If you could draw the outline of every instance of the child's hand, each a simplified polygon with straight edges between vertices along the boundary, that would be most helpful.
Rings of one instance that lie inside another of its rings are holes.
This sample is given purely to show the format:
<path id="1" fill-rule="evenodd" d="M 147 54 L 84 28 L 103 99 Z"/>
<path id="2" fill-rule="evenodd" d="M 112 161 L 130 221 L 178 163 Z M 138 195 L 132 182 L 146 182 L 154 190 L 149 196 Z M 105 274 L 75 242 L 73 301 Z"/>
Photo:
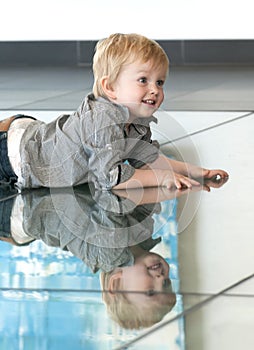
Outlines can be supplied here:
<path id="1" fill-rule="evenodd" d="M 203 178 L 206 180 L 219 181 L 221 179 L 225 179 L 227 180 L 229 176 L 227 172 L 224 171 L 219 169 L 213 170 L 203 169 L 203 174 L 204 172 Z"/>
<path id="2" fill-rule="evenodd" d="M 228 180 L 228 176 L 223 176 L 225 177 L 220 176 L 217 172 L 217 174 L 211 178 L 205 178 L 204 181 L 203 185 L 208 188 L 210 189 L 211 187 L 215 188 L 219 188 L 225 184 Z"/>
<path id="3" fill-rule="evenodd" d="M 222 170 L 218 169 L 216 169 L 212 170 L 199 168 L 199 169 L 198 173 L 197 171 L 196 174 L 200 175 L 194 178 L 199 182 L 204 185 L 203 186 L 207 188 L 208 191 L 210 191 L 210 187 L 217 188 L 221 187 L 223 185 L 227 182 L 229 177 L 228 173 Z M 193 172 L 191 175 L 194 176 Z"/>
<path id="4" fill-rule="evenodd" d="M 219 169 L 211 170 L 198 167 L 197 166 L 188 164 L 187 169 L 188 169 L 188 173 L 190 177 L 202 182 L 204 181 L 202 180 L 208 180 L 208 179 L 213 181 L 219 178 L 221 179 L 225 179 L 227 180 L 229 176 L 228 173 L 223 170 Z"/>

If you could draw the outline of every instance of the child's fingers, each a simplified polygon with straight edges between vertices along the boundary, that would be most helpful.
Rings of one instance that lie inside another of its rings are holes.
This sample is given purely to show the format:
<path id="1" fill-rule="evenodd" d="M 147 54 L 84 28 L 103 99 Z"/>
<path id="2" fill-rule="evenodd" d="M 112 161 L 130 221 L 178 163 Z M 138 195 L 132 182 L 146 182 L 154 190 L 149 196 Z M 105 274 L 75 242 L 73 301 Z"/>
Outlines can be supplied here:
<path id="1" fill-rule="evenodd" d="M 175 182 L 174 180 L 169 180 L 166 184 L 166 188 L 168 189 L 172 189 L 176 187 L 177 189 L 181 189 L 182 187 L 182 185 L 180 181 L 176 179 L 175 178 Z"/>
<path id="2" fill-rule="evenodd" d="M 209 186 L 205 184 L 202 186 L 202 187 L 204 191 L 210 192 L 211 190 Z"/>
<path id="3" fill-rule="evenodd" d="M 221 178 L 228 178 L 229 176 L 229 175 L 226 171 L 219 169 L 215 169 L 217 170 L 210 170 L 209 172 L 209 176 L 207 176 L 207 178 L 218 181 Z"/>
<path id="4" fill-rule="evenodd" d="M 192 179 L 182 176 L 183 177 L 179 177 L 175 179 L 175 183 L 177 188 L 179 189 L 184 187 L 191 188 L 193 187 L 191 186 L 200 186 L 200 183 L 197 181 L 193 179 Z"/>
<path id="5" fill-rule="evenodd" d="M 220 176 L 223 178 L 228 178 L 229 176 L 229 175 L 226 171 L 220 170 L 218 174 Z"/>
<path id="6" fill-rule="evenodd" d="M 175 185 L 177 189 L 179 189 L 183 188 L 183 184 L 180 180 L 176 179 L 175 181 Z"/>
<path id="7" fill-rule="evenodd" d="M 204 184 L 209 186 L 211 187 L 218 188 L 225 184 L 228 180 L 228 177 L 222 178 L 223 177 L 219 178 L 216 178 L 208 179 L 204 181 Z"/>
<path id="8" fill-rule="evenodd" d="M 195 186 L 199 186 L 202 184 L 198 181 L 193 179 L 189 179 L 188 177 L 188 179 L 191 183 L 191 184 Z"/>

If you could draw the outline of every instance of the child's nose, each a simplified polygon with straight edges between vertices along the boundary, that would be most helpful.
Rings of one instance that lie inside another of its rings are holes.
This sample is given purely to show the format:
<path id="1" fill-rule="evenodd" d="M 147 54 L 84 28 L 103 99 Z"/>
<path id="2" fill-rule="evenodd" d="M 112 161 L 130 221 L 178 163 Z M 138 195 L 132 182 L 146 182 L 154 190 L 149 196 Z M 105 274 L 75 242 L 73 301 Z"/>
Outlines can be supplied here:
<path id="1" fill-rule="evenodd" d="M 153 94 L 157 94 L 158 92 L 158 87 L 156 83 L 150 83 L 149 89 L 150 87 L 150 93 Z"/>
<path id="2" fill-rule="evenodd" d="M 161 278 L 164 279 L 164 275 L 163 271 L 159 270 L 158 272 L 157 270 L 156 276 L 157 278 Z"/>

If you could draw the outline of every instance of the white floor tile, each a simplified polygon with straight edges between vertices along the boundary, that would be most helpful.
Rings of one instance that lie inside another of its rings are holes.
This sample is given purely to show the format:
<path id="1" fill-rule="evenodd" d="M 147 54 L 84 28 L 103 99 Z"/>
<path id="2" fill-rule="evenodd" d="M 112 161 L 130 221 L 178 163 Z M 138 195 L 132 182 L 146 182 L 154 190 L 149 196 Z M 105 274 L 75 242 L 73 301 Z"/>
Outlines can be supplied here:
<path id="1" fill-rule="evenodd" d="M 254 269 L 253 249 L 254 245 L 253 224 L 254 168 L 254 141 L 253 137 L 254 127 L 254 115 L 241 120 L 230 123 L 197 135 L 191 138 L 195 149 L 188 152 L 191 154 L 196 149 L 203 166 L 209 168 L 221 168 L 229 172 L 230 177 L 228 182 L 221 189 L 213 189 L 211 193 L 203 192 L 200 196 L 190 195 L 187 201 L 183 198 L 179 198 L 179 208 L 182 214 L 179 224 L 180 237 L 179 246 L 181 284 L 183 292 L 214 293 L 232 284 L 253 273 Z M 175 146 L 183 153 L 186 147 L 186 140 L 176 142 Z M 184 159 L 188 157 L 187 151 Z"/>
<path id="2" fill-rule="evenodd" d="M 197 309 L 191 313 L 168 324 L 154 333 L 149 334 L 143 339 L 141 339 L 128 348 L 135 350 L 148 349 L 167 349 L 206 350 L 212 350 L 216 349 L 221 350 L 238 350 L 242 348 L 250 350 L 254 348 L 253 325 L 254 320 L 253 315 L 250 311 L 254 306 L 254 302 L 253 298 L 232 297 L 224 297 L 219 297 Z"/>
<path id="3" fill-rule="evenodd" d="M 252 278 L 241 284 L 230 291 L 227 293 L 234 295 L 252 296 L 253 298 L 254 294 L 254 277 L 252 277 Z"/>
<path id="4" fill-rule="evenodd" d="M 242 349 L 250 350 L 254 348 L 254 339 L 253 332 L 254 314 L 250 311 L 254 309 L 254 298 L 230 297 L 220 297 L 198 310 L 190 314 L 185 317 L 185 342 L 186 350 L 212 350 L 216 349 L 221 350 L 237 350 Z"/>
<path id="5" fill-rule="evenodd" d="M 242 116 L 246 114 L 246 112 L 216 112 L 194 111 L 158 111 L 155 115 L 158 119 L 158 124 L 151 123 L 151 125 L 153 132 L 153 137 L 162 143 L 168 142 L 175 139 L 200 131 L 207 128 L 213 127 L 221 123 L 225 123 L 234 119 Z"/>

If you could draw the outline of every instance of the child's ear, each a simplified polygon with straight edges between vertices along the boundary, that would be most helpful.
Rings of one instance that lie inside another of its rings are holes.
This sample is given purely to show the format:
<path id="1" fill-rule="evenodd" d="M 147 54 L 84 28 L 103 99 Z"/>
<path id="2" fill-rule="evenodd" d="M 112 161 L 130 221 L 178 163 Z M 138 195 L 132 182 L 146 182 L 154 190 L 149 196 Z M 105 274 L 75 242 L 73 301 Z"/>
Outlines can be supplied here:
<path id="1" fill-rule="evenodd" d="M 116 97 L 114 89 L 112 85 L 112 84 L 109 83 L 109 77 L 107 76 L 103 76 L 105 77 L 102 77 L 101 81 L 101 85 L 103 90 L 107 97 L 109 97 L 111 99 L 116 99 Z"/>
<path id="2" fill-rule="evenodd" d="M 115 295 L 116 294 L 115 292 L 119 290 L 120 290 L 121 284 L 122 275 L 122 271 L 123 270 L 119 269 L 117 271 L 110 276 L 109 281 L 108 288 L 109 292 L 111 295 Z"/>

